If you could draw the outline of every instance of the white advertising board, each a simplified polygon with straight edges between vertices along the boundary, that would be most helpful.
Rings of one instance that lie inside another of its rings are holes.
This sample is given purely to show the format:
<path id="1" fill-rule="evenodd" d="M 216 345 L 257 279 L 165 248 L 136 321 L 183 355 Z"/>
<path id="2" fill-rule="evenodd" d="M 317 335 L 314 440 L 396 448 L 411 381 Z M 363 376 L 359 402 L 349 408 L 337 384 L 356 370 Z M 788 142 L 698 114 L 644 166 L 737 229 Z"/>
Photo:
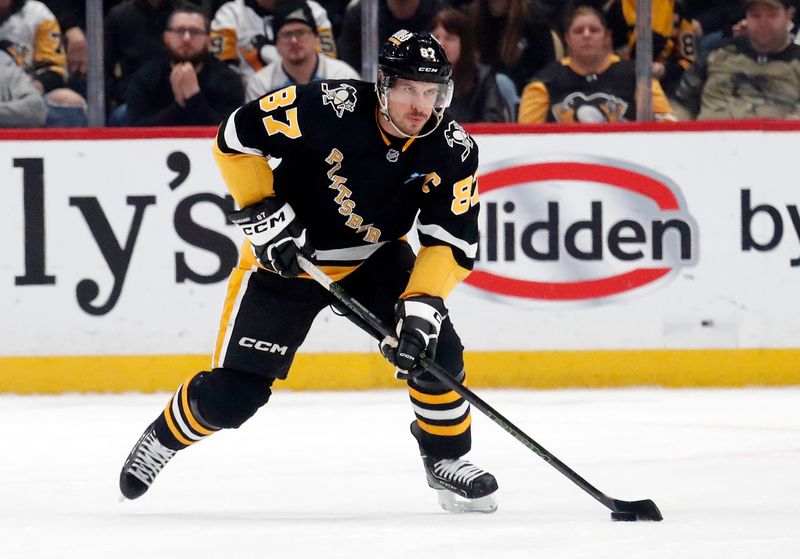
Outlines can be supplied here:
<path id="1" fill-rule="evenodd" d="M 800 131 L 783 132 L 706 130 L 702 131 L 475 135 L 481 154 L 481 250 L 475 273 L 447 300 L 458 329 L 470 350 L 685 349 L 795 348 L 798 344 L 800 303 L 794 292 L 800 272 L 800 218 L 795 160 Z M 211 139 L 169 138 L 143 140 L 0 141 L 0 174 L 5 194 L 0 213 L 0 301 L 2 321 L 0 356 L 211 353 L 228 270 L 235 262 L 240 233 L 225 222 L 224 211 L 232 206 L 210 153 Z M 324 314 L 304 348 L 311 352 L 372 352 L 375 344 L 351 326 Z"/>

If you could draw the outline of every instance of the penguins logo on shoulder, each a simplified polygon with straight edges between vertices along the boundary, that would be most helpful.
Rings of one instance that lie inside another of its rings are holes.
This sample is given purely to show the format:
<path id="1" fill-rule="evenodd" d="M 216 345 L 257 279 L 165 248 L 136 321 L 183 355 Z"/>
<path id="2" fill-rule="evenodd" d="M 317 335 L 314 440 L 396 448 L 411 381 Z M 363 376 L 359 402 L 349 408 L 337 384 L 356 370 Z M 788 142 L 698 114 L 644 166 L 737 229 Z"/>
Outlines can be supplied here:
<path id="1" fill-rule="evenodd" d="M 344 84 L 330 90 L 327 83 L 322 83 L 321 87 L 323 94 L 323 106 L 331 105 L 338 118 L 342 118 L 345 111 L 353 113 L 357 102 L 356 90 L 352 85 Z"/>
<path id="2" fill-rule="evenodd" d="M 464 129 L 455 121 L 451 121 L 444 133 L 448 146 L 452 148 L 456 143 L 464 148 L 461 155 L 462 162 L 466 160 L 470 153 L 474 144 L 472 139 Z"/>

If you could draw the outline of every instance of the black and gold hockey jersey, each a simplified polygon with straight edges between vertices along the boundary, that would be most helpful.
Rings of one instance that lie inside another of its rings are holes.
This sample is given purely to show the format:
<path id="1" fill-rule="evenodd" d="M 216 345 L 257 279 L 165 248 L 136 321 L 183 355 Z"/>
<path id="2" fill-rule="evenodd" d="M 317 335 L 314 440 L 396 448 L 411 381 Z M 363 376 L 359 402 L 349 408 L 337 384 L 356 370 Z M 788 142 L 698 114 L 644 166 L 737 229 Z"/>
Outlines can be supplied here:
<path id="1" fill-rule="evenodd" d="M 422 246 L 404 296 L 422 294 L 445 297 L 459 281 L 468 275 L 477 252 L 478 232 L 477 146 L 464 129 L 447 115 L 434 133 L 422 138 L 402 139 L 384 134 L 377 121 L 374 84 L 355 80 L 324 80 L 303 86 L 293 85 L 256 99 L 234 112 L 220 127 L 214 151 L 221 173 L 240 208 L 274 195 L 291 204 L 300 220 L 307 226 L 318 264 L 336 280 L 347 275 L 385 243 L 406 236 L 415 222 Z M 258 266 L 247 245 L 240 266 L 254 268 Z"/>
<path id="2" fill-rule="evenodd" d="M 653 60 L 661 62 L 672 60 L 679 64 L 684 70 L 696 59 L 696 42 L 691 20 L 685 17 L 673 0 L 654 0 L 652 4 Z M 636 42 L 637 0 L 619 0 L 608 7 L 606 15 L 615 37 L 615 46 L 621 46 L 623 39 L 620 35 L 624 32 L 624 48 L 619 50 L 632 60 Z M 620 22 L 618 26 L 613 23 Z"/>
<path id="3" fill-rule="evenodd" d="M 46 92 L 59 87 L 63 87 L 67 76 L 67 65 L 65 49 L 63 47 L 61 29 L 54 15 L 45 4 L 36 0 L 21 1 L 15 0 L 10 7 L 10 12 L 4 20 L 0 20 L 0 47 L 7 51 L 10 56 L 35 79 L 41 82 Z"/>
<path id="4" fill-rule="evenodd" d="M 249 82 L 254 73 L 266 66 L 280 61 L 280 56 L 275 45 L 275 38 L 272 26 L 273 14 L 272 10 L 264 8 L 255 0 L 231 0 L 224 3 L 218 8 L 210 25 L 211 51 L 218 59 L 231 64 L 242 76 L 245 82 Z M 320 51 L 329 56 L 336 58 L 336 46 L 326 9 L 314 0 L 309 0 L 308 5 L 316 22 Z"/>
<path id="5" fill-rule="evenodd" d="M 636 120 L 636 79 L 634 63 L 620 59 L 617 55 L 609 55 L 608 60 L 599 72 L 587 75 L 579 74 L 573 67 L 569 57 L 550 65 L 536 75 L 523 91 L 519 112 L 519 123 L 529 123 L 557 122 L 562 123 L 593 123 L 631 121 Z M 652 87 L 654 115 L 660 120 L 672 118 L 669 103 L 657 80 L 653 80 Z"/>

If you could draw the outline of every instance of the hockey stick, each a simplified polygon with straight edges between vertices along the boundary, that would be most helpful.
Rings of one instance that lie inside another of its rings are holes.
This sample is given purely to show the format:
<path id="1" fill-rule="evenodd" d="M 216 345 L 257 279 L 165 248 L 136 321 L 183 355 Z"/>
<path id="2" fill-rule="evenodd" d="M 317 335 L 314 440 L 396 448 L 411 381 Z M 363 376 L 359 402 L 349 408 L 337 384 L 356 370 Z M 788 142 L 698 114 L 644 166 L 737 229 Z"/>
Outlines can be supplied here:
<path id="1" fill-rule="evenodd" d="M 596 488 L 498 412 L 469 389 L 453 379 L 446 370 L 424 356 L 419 360 L 422 366 L 448 388 L 458 394 L 533 452 L 610 510 L 612 519 L 626 521 L 646 520 L 659 521 L 663 518 L 656 504 L 651 500 L 627 501 L 611 498 Z M 367 332 L 380 341 L 387 336 L 394 338 L 396 333 L 370 311 L 346 292 L 342 287 L 300 254 L 298 258 L 300 267 L 328 291 L 340 302 L 359 317 L 371 330 Z"/>

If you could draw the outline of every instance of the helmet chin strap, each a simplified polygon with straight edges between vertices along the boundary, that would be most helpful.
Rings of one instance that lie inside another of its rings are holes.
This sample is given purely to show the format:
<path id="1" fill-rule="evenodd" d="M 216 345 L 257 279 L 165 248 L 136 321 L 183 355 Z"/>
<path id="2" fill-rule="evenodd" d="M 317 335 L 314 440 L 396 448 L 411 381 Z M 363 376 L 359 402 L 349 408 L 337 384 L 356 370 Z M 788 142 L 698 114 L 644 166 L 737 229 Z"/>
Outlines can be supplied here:
<path id="1" fill-rule="evenodd" d="M 422 138 L 427 136 L 434 132 L 438 127 L 443 117 L 444 109 L 433 109 L 432 116 L 436 118 L 436 123 L 431 129 L 423 134 L 412 136 L 402 131 L 394 122 L 389 113 L 388 106 L 388 96 L 386 92 L 381 92 L 378 83 L 376 83 L 376 92 L 378 97 L 380 114 L 387 120 L 392 127 L 401 137 L 410 138 Z"/>

